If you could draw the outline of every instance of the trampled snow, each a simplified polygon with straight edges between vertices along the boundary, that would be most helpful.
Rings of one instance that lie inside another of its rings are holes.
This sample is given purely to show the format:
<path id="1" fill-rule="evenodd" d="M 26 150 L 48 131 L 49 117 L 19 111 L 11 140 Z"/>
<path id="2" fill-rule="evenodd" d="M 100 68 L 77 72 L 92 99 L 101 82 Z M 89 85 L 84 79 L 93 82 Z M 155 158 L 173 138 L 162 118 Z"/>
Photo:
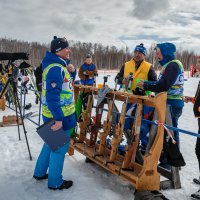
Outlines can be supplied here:
<path id="1" fill-rule="evenodd" d="M 22 126 L 20 126 L 21 134 L 21 141 L 18 140 L 18 135 L 17 126 L 7 127 L 0 127 L 0 200 L 46 200 L 64 199 L 77 200 L 122 200 L 134 200 L 134 187 L 128 182 L 123 180 L 119 177 L 108 172 L 95 164 L 85 163 L 85 156 L 75 151 L 75 155 L 66 157 L 63 173 L 64 179 L 73 180 L 74 184 L 70 189 L 61 191 L 52 191 L 47 188 L 47 180 L 37 181 L 32 178 L 35 164 L 43 143 L 41 139 L 36 132 L 36 128 L 37 126 L 28 120 L 25 120 L 25 127 L 27 131 L 27 135 L 33 160 L 30 161 Z M 186 166 L 181 168 L 180 174 L 182 187 L 181 189 L 173 189 L 162 191 L 162 193 L 171 200 L 185 200 L 190 199 L 190 194 L 199 189 L 199 187 L 192 182 L 194 177 L 199 177 L 198 166 L 197 160 L 195 154 L 195 146 L 196 138 L 186 134 L 180 133 L 180 139 L 181 151 L 186 162 Z M 194 117 L 191 103 L 187 103 L 184 108 L 183 113 L 179 121 L 179 128 L 191 131 L 197 133 L 198 129 L 197 121 Z M 185 83 L 184 90 L 184 94 L 190 96 L 194 96 L 199 80 L 198 78 L 189 78 Z M 35 96 L 33 92 L 29 92 L 27 96 L 27 103 L 31 102 L 33 106 L 30 111 L 34 111 L 38 109 L 38 105 L 35 104 Z M 7 108 L 4 112 L 0 110 L 0 121 L 3 115 L 16 114 L 11 110 Z M 114 76 L 112 73 L 107 84 L 112 88 L 114 87 Z M 97 84 L 103 82 L 102 76 L 107 75 L 105 72 L 100 74 L 97 80 Z M 37 116 L 31 119 L 37 120 Z"/>

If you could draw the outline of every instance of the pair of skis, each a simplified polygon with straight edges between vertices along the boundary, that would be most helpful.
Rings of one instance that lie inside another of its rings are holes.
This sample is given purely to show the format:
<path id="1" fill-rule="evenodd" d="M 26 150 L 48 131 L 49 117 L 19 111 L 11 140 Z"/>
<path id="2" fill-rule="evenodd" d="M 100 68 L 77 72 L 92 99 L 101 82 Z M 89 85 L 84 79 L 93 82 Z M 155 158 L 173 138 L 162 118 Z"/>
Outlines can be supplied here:
<path id="1" fill-rule="evenodd" d="M 93 104 L 93 98 L 94 94 L 93 89 L 91 92 L 87 92 L 87 90 L 84 86 L 83 92 L 79 94 L 78 99 L 76 105 L 76 115 L 79 123 L 80 131 L 78 142 L 83 142 L 85 138 L 87 138 L 87 142 L 89 140 L 89 142 L 86 143 L 91 147 L 94 146 L 96 142 L 97 133 L 97 127 L 94 126 L 95 122 L 94 120 L 93 122 L 91 116 Z M 96 76 L 98 76 L 98 74 L 94 74 L 94 82 L 93 86 L 97 85 L 96 84 Z M 84 102 L 83 96 L 85 93 L 85 98 L 87 99 L 87 105 L 84 105 L 86 102 Z M 90 135 L 89 139 L 87 137 L 88 133 L 90 133 Z M 86 76 L 85 79 L 86 81 Z M 85 87 L 85 84 L 84 85 Z"/>
<path id="2" fill-rule="evenodd" d="M 37 111 L 33 112 L 26 113 L 23 117 L 24 118 L 26 118 L 38 116 Z"/>
<path id="3" fill-rule="evenodd" d="M 200 190 L 198 190 L 198 191 L 192 194 L 191 195 L 192 198 L 195 199 L 200 199 Z M 193 179 L 193 183 L 194 183 L 200 186 L 200 180 L 195 178 Z"/>
<path id="4" fill-rule="evenodd" d="M 128 97 L 127 95 L 126 100 L 123 104 L 121 112 L 119 119 L 119 122 L 115 125 L 115 129 L 111 143 L 111 149 L 109 159 L 104 162 L 108 163 L 112 163 L 114 162 L 118 152 L 118 147 L 122 139 L 123 132 L 124 126 L 125 121 L 126 109 L 128 102 Z M 107 118 L 104 122 L 103 127 L 103 132 L 100 132 L 100 143 L 98 153 L 95 154 L 95 156 L 100 156 L 104 155 L 106 147 L 106 140 L 111 131 L 113 116 L 114 103 L 117 92 L 116 91 L 117 81 L 116 79 L 115 91 L 111 100 L 110 98 L 108 109 Z M 132 82 L 132 78 L 130 78 L 129 82 Z M 129 85 L 128 88 L 130 88 L 130 84 L 127 85 Z M 120 92 L 119 92 L 120 94 L 122 93 Z"/>
<path id="5" fill-rule="evenodd" d="M 115 106 L 114 102 L 115 100 L 116 93 L 114 93 L 113 98 L 109 100 L 108 100 L 107 104 L 108 102 L 108 111 L 106 120 L 104 120 L 103 125 L 103 131 L 101 131 L 99 137 L 100 137 L 100 141 L 98 153 L 95 153 L 95 156 L 102 156 L 104 154 L 106 146 L 106 140 L 108 135 L 110 134 L 112 125 L 113 117 L 113 110 Z M 116 79 L 114 91 L 116 91 L 117 83 L 118 82 Z M 99 117 L 100 119 L 102 115 L 102 113 L 101 113 Z M 104 106 L 104 102 L 102 102 L 103 107 Z"/>
<path id="6" fill-rule="evenodd" d="M 95 144 L 97 139 L 98 133 L 101 128 L 102 124 L 101 126 L 101 120 L 103 112 L 104 105 L 107 103 L 109 106 L 109 100 L 105 101 L 105 98 L 98 106 L 97 104 L 96 111 L 96 116 L 93 117 L 93 123 L 91 131 L 90 144 L 90 145 L 92 148 Z M 106 75 L 108 76 L 104 76 L 103 79 L 104 79 L 103 88 L 105 88 L 106 84 L 107 80 L 108 82 L 108 77 L 111 75 Z M 115 83 L 115 91 L 116 89 L 117 83 L 116 85 Z"/>
<path id="7" fill-rule="evenodd" d="M 192 199 L 200 199 L 200 190 L 198 190 L 198 191 L 192 194 L 191 195 Z"/>

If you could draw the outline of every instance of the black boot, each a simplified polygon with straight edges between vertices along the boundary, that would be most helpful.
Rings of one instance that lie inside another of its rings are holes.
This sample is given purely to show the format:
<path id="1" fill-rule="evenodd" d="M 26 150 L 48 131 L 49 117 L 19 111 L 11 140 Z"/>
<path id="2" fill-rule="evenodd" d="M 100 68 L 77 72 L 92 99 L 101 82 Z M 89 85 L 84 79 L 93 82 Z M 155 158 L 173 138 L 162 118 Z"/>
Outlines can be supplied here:
<path id="1" fill-rule="evenodd" d="M 86 156 L 85 162 L 88 163 L 94 163 L 92 160 L 87 157 Z"/>
<path id="2" fill-rule="evenodd" d="M 31 108 L 32 106 L 32 104 L 30 103 L 28 104 L 26 104 L 24 108 L 27 110 Z"/>
<path id="3" fill-rule="evenodd" d="M 45 176 L 39 177 L 34 175 L 33 178 L 35 178 L 37 180 L 43 180 L 48 178 L 48 174 L 43 175 Z"/>
<path id="4" fill-rule="evenodd" d="M 57 188 L 48 187 L 49 189 L 53 190 L 57 190 L 60 189 L 58 190 L 66 189 L 70 188 L 73 184 L 73 181 L 69 180 L 68 181 L 64 180 L 61 186 Z"/>

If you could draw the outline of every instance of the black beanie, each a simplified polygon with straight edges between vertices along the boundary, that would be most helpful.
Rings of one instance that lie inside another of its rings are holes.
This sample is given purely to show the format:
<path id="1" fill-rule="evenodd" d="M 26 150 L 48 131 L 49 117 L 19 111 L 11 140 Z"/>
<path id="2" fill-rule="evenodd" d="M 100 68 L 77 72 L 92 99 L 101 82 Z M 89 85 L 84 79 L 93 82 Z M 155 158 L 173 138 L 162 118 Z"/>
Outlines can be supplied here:
<path id="1" fill-rule="evenodd" d="M 91 58 L 93 57 L 89 54 L 86 55 L 86 60 L 87 58 Z"/>
<path id="2" fill-rule="evenodd" d="M 54 36 L 54 38 L 51 42 L 51 44 L 50 48 L 52 53 L 55 53 L 65 48 L 68 48 L 69 46 L 69 44 L 67 40 L 65 39 L 67 38 L 57 38 L 57 36 Z"/>

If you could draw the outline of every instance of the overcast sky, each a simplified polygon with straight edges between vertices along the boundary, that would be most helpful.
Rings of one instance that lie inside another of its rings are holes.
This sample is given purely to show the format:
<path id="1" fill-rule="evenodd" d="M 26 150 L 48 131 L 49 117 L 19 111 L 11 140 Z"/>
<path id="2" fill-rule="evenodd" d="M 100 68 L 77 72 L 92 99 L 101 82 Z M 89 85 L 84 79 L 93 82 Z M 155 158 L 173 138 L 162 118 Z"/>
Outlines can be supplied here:
<path id="1" fill-rule="evenodd" d="M 70 40 L 101 43 L 105 45 L 114 45 L 124 49 L 127 45 L 131 50 L 138 44 L 142 42 L 148 49 L 152 43 L 169 42 L 175 43 L 179 49 L 184 49 L 193 50 L 197 53 L 200 53 L 200 0 L 194 0 L 119 0 L 44 0 L 0 0 L 0 37 L 4 37 L 29 41 L 37 41 L 43 43 L 49 43 L 54 35 L 61 37 L 65 36 Z"/>

